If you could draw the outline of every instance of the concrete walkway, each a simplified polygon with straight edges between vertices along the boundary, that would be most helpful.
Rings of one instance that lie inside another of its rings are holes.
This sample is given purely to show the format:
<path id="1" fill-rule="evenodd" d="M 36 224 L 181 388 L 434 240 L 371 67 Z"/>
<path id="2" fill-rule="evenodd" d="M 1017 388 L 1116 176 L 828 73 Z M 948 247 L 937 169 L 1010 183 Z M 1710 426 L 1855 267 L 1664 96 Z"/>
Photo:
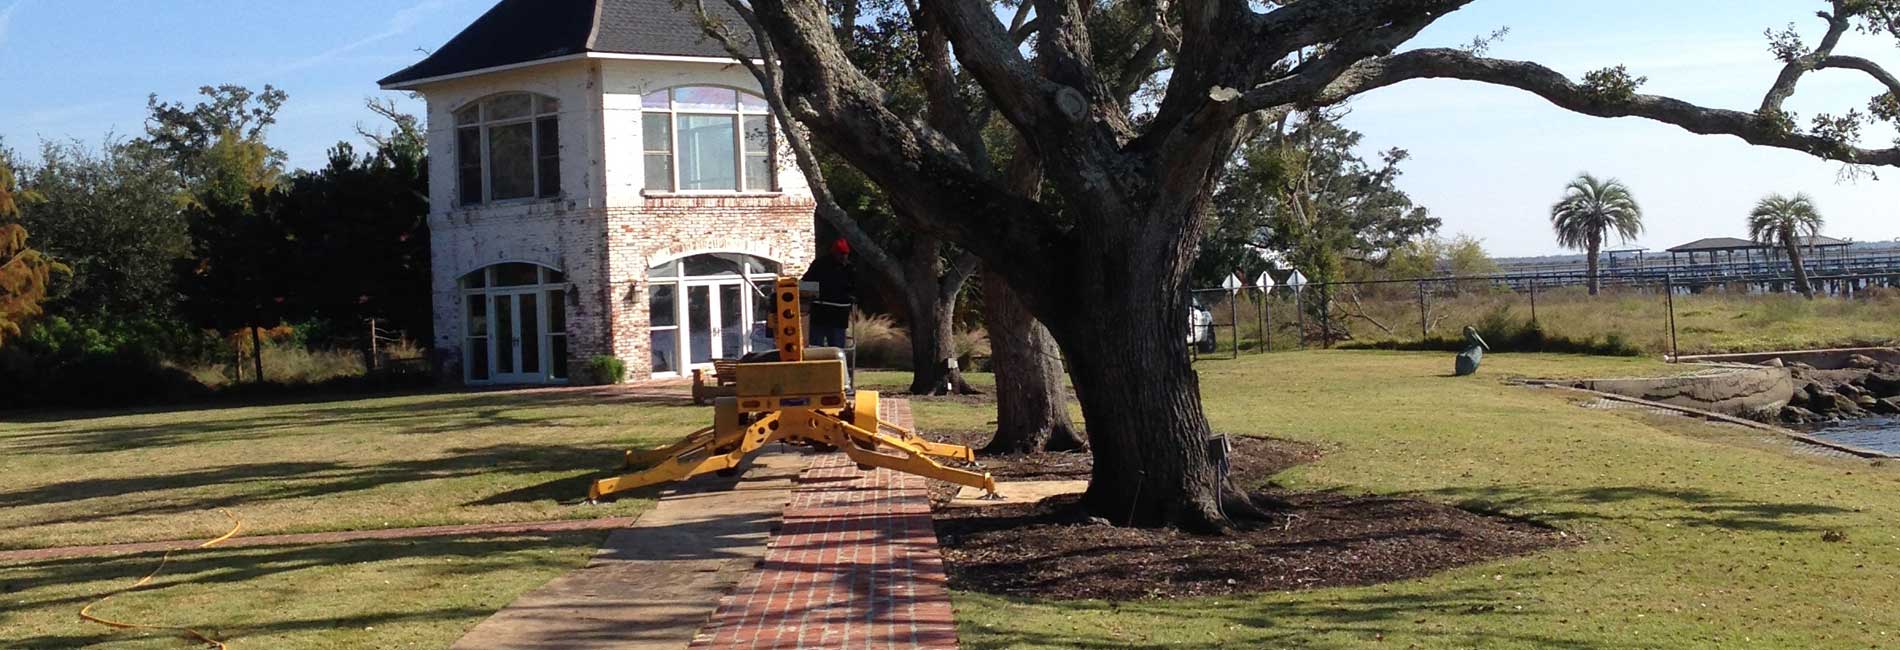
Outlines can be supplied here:
<path id="1" fill-rule="evenodd" d="M 652 650 L 685 648 L 711 614 L 721 598 L 765 557 L 768 539 L 790 495 L 793 480 L 809 459 L 798 452 L 771 449 L 759 455 L 740 479 L 704 478 L 686 482 L 668 492 L 631 526 L 614 532 L 589 564 L 522 596 L 480 624 L 451 647 L 457 650 L 492 650 L 526 648 Z"/>
<path id="2" fill-rule="evenodd" d="M 818 455 L 799 481 L 762 569 L 747 576 L 734 594 L 724 599 L 709 625 L 692 644 L 693 649 L 952 649 L 958 647 L 955 622 L 932 521 L 925 479 L 886 470 L 861 471 L 842 454 Z M 880 408 L 886 419 L 905 426 L 911 424 L 907 401 L 887 399 Z"/>

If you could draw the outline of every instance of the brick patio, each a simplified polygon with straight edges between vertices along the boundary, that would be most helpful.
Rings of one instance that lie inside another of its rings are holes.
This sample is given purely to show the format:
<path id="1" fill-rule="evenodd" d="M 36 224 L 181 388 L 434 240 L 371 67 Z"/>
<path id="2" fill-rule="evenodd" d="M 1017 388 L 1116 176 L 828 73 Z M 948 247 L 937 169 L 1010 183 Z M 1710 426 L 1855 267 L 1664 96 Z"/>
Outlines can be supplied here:
<path id="1" fill-rule="evenodd" d="M 744 578 L 732 595 L 721 600 L 719 609 L 690 647 L 712 649 L 956 649 L 955 622 L 931 518 L 925 479 L 883 470 L 861 471 L 842 454 L 820 456 L 800 477 L 762 567 Z M 884 419 L 910 426 L 908 401 L 883 400 Z"/>

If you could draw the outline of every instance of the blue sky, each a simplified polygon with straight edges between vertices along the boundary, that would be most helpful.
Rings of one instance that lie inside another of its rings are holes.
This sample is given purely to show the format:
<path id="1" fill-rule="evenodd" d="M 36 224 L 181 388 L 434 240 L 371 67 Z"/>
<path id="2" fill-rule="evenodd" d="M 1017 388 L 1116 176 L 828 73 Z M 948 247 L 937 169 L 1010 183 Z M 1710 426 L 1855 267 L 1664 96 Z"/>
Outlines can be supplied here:
<path id="1" fill-rule="evenodd" d="M 420 48 L 435 48 L 491 5 L 493 0 L 329 0 L 311 3 L 238 0 L 0 0 L 0 130 L 6 145 L 29 155 L 41 138 L 98 140 L 109 131 L 131 137 L 141 132 L 146 94 L 188 102 L 200 84 L 274 84 L 291 94 L 271 137 L 301 168 L 321 164 L 325 149 L 377 119 L 361 108 L 365 97 L 402 96 L 377 90 L 373 81 L 421 58 Z M 1414 153 L 1399 184 L 1446 221 L 1445 231 L 1480 236 L 1495 255 L 1555 253 L 1545 214 L 1565 182 L 1579 170 L 1619 177 L 1632 186 L 1648 213 L 1649 232 L 1636 243 L 1658 249 L 1706 235 L 1742 235 L 1741 222 L 1752 203 L 1766 192 L 1810 191 L 1830 220 L 1828 234 L 1870 241 L 1900 238 L 1900 169 L 1852 183 L 1837 180 L 1841 166 L 1790 152 L 1750 147 L 1731 137 L 1695 135 L 1637 119 L 1605 120 L 1571 115 L 1522 92 L 1457 81 L 1416 81 L 1374 92 L 1352 102 L 1348 124 L 1365 133 L 1367 149 L 1401 146 Z M 1644 90 L 1720 107 L 1752 109 L 1778 69 L 1760 32 L 1794 22 L 1813 40 L 1817 37 L 1816 0 L 1600 0 L 1583 4 L 1529 0 L 1481 0 L 1429 28 L 1413 45 L 1449 45 L 1509 25 L 1511 32 L 1490 55 L 1539 61 L 1572 75 L 1621 62 L 1650 80 Z M 1789 106 L 1803 116 L 1863 107 L 1877 85 L 1857 73 L 1826 71 L 1809 76 Z M 1853 35 L 1840 49 L 1900 70 L 1900 49 L 1891 41 Z M 1895 140 L 1892 129 L 1876 128 L 1866 134 L 1872 144 Z"/>

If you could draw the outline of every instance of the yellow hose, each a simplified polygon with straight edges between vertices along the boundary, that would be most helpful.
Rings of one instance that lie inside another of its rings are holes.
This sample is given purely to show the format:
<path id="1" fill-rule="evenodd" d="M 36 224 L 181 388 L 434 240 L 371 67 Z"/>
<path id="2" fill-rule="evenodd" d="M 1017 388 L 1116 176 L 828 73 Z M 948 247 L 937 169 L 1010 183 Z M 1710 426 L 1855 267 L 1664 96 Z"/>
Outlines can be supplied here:
<path id="1" fill-rule="evenodd" d="M 95 623 L 119 629 L 155 630 L 176 632 L 188 637 L 193 638 L 219 650 L 227 650 L 226 644 L 194 629 L 180 626 L 157 625 L 129 623 L 102 618 L 91 614 L 90 610 L 115 596 L 138 589 L 148 584 L 168 563 L 173 551 L 167 551 L 156 568 L 131 586 L 106 595 L 82 608 L 79 613 L 80 618 Z M 219 508 L 219 512 L 231 520 L 233 527 L 226 534 L 197 546 L 198 549 L 208 548 L 224 542 L 235 536 L 241 527 L 241 521 L 227 510 Z"/>

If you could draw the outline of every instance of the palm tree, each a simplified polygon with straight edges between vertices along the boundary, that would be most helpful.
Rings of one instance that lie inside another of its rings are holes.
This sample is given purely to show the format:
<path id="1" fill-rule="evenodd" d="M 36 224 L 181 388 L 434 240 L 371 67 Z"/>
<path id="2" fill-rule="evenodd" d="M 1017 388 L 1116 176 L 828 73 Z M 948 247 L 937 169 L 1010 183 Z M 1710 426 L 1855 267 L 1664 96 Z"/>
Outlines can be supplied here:
<path id="1" fill-rule="evenodd" d="M 1551 221 L 1560 245 L 1570 249 L 1587 251 L 1588 293 L 1595 296 L 1599 292 L 1598 271 L 1601 246 L 1608 233 L 1614 232 L 1625 242 L 1639 235 L 1643 230 L 1641 209 L 1626 186 L 1616 179 L 1601 180 L 1586 171 L 1567 185 L 1563 198 L 1551 207 Z"/>
<path id="2" fill-rule="evenodd" d="M 1760 200 L 1749 215 L 1748 228 L 1751 239 L 1765 245 L 1779 245 L 1785 250 L 1793 268 L 1796 289 L 1809 299 L 1813 298 L 1813 290 L 1804 267 L 1801 250 L 1806 240 L 1818 236 L 1825 222 L 1806 193 L 1797 193 L 1792 198 L 1777 194 L 1772 194 Z"/>

